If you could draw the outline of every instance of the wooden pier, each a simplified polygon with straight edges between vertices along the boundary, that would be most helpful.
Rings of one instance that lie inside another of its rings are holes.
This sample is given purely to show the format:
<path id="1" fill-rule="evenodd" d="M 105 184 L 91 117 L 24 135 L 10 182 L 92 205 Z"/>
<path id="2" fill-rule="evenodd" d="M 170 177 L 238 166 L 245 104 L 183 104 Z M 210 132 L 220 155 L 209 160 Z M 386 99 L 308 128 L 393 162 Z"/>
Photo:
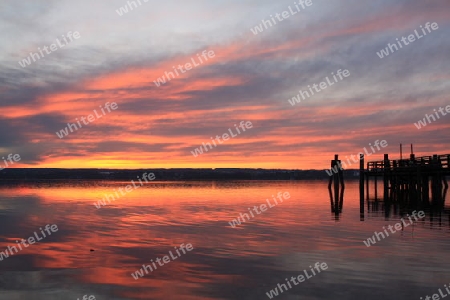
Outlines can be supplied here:
<path id="1" fill-rule="evenodd" d="M 425 156 L 417 157 L 413 154 L 413 149 L 411 144 L 411 153 L 408 159 L 402 159 L 390 160 L 388 154 L 384 154 L 384 160 L 367 162 L 365 169 L 364 155 L 360 154 L 359 178 L 360 198 L 360 220 L 364 221 L 365 213 L 364 204 L 367 199 L 367 209 L 377 210 L 383 206 L 387 218 L 391 208 L 405 212 L 409 212 L 417 208 L 426 209 L 431 213 L 441 217 L 441 212 L 445 210 L 445 201 L 448 188 L 448 184 L 446 176 L 450 176 L 450 154 Z M 344 179 L 342 166 L 337 154 L 331 162 L 331 169 L 335 168 L 336 172 L 331 172 L 328 186 L 330 197 L 331 211 L 337 221 L 343 209 Z M 383 192 L 382 199 L 378 195 L 378 181 L 382 182 Z M 374 182 L 374 198 L 370 197 L 370 182 Z M 450 213 L 449 215 L 449 227 L 450 225 Z M 400 158 L 402 154 L 400 149 Z"/>
<path id="2" fill-rule="evenodd" d="M 364 183 L 361 178 L 365 177 L 366 185 L 366 196 L 369 200 L 369 179 L 373 177 L 375 184 L 375 199 L 378 199 L 377 190 L 377 182 L 379 177 L 383 182 L 383 201 L 405 201 L 430 202 L 430 190 L 431 192 L 431 202 L 440 202 L 444 201 L 448 186 L 446 176 L 450 176 L 450 154 L 416 157 L 411 153 L 409 159 L 390 160 L 388 154 L 384 154 L 384 159 L 381 161 L 376 161 L 368 162 L 365 170 L 360 170 L 360 192 L 364 193 Z"/>

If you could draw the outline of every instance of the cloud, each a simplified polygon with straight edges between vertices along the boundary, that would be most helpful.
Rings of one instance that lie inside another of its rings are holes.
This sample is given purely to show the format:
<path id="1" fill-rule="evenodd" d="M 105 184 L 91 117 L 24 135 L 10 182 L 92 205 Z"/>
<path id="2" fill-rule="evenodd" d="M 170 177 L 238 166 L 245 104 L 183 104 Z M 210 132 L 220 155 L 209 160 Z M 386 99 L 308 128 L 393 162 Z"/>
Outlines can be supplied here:
<path id="1" fill-rule="evenodd" d="M 161 167 L 189 166 L 193 167 L 256 166 L 292 167 L 294 162 L 298 168 L 326 167 L 331 154 L 340 152 L 352 154 L 376 139 L 386 139 L 393 148 L 385 149 L 394 152 L 396 144 L 414 142 L 419 153 L 448 152 L 450 147 L 441 138 L 450 121 L 444 118 L 419 131 L 412 125 L 435 108 L 449 104 L 447 99 L 450 89 L 447 58 L 450 49 L 449 24 L 446 13 L 450 4 L 442 2 L 379 1 L 369 4 L 354 0 L 345 0 L 329 3 L 314 1 L 311 7 L 255 36 L 249 30 L 270 16 L 287 9 L 291 2 L 193 1 L 189 4 L 143 5 L 121 17 L 114 11 L 127 2 L 117 0 L 105 3 L 54 1 L 49 4 L 39 1 L 33 6 L 7 1 L 1 13 L 0 32 L 5 38 L 0 48 L 0 107 L 2 111 L 0 145 L 6 152 L 12 150 L 25 154 L 23 165 L 38 163 L 43 166 L 90 166 L 94 164 L 130 167 L 154 165 L 155 159 Z M 256 124 L 251 131 L 218 147 L 203 157 L 194 159 L 189 152 L 216 135 L 221 135 L 242 119 Z M 17 63 L 32 51 L 49 44 L 57 37 L 74 30 L 80 31 L 80 39 L 24 68 Z M 60 140 L 54 133 L 109 101 L 118 103 L 119 109 Z M 440 29 L 382 59 L 375 54 L 397 38 L 410 34 L 426 22 L 437 22 Z M 309 85 L 318 84 L 339 69 L 349 69 L 351 76 L 293 107 L 287 101 Z M 205 49 L 214 51 L 217 56 L 158 87 L 153 82 L 177 66 L 189 62 Z M 40 25 L 30 26 L 35 20 Z"/>

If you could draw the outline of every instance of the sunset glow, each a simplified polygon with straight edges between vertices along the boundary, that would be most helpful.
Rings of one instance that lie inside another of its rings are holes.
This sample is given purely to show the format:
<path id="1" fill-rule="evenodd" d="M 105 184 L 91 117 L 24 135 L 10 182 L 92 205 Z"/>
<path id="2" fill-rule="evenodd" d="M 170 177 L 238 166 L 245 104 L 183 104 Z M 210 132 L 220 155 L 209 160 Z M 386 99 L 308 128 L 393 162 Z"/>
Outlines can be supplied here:
<path id="1" fill-rule="evenodd" d="M 114 12 L 124 1 L 117 0 L 93 5 L 84 0 L 76 4 L 65 1 L 52 4 L 52 10 L 40 16 L 41 5 L 25 7 L 21 13 L 38 19 L 39 26 L 25 28 L 2 26 L 0 98 L 1 111 L 0 156 L 18 152 L 23 159 L 12 167 L 75 168 L 251 168 L 326 169 L 334 154 L 345 156 L 356 154 L 375 140 L 386 140 L 389 145 L 384 151 L 398 157 L 398 143 L 413 144 L 417 156 L 450 152 L 447 134 L 450 128 L 450 115 L 419 130 L 413 124 L 435 109 L 449 105 L 448 54 L 450 49 L 448 3 L 431 1 L 408 3 L 404 1 L 393 3 L 386 1 L 369 5 L 356 1 L 345 4 L 352 9 L 341 10 L 338 3 L 313 2 L 310 7 L 256 35 L 250 30 L 270 15 L 287 8 L 290 2 L 266 4 L 235 1 L 194 1 L 186 8 L 174 10 L 171 5 L 143 5 L 121 16 Z M 439 29 L 381 60 L 376 53 L 398 38 L 409 34 L 428 22 L 437 22 Z M 253 122 L 254 128 L 197 157 L 190 152 L 243 120 Z M 291 107 L 288 100 L 337 70 L 351 71 L 351 76 Z M 70 31 L 79 33 L 81 37 L 23 68 L 17 63 Z M 118 108 L 62 138 L 55 134 L 108 103 L 117 103 Z M 153 83 L 179 66 L 202 59 L 202 51 L 214 51 L 215 56 L 188 70 L 159 86 Z M 369 160 L 381 160 L 383 153 L 375 153 Z M 13 4 L 7 4 L 4 9 L 7 15 Z"/>

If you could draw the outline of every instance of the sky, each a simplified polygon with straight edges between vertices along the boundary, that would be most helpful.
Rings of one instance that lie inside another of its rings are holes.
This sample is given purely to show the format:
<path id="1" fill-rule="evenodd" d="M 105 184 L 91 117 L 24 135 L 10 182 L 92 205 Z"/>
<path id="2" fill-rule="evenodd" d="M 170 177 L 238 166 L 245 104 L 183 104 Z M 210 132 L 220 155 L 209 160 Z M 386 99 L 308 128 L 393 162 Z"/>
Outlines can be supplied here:
<path id="1" fill-rule="evenodd" d="M 143 0 L 127 12 L 119 9 L 128 5 L 124 0 L 99 1 L 37 0 L 23 2 L 0 0 L 0 157 L 18 153 L 22 159 L 9 167 L 76 168 L 250 168 L 327 169 L 335 153 L 343 157 L 357 154 L 377 141 L 385 140 L 388 146 L 372 153 L 366 160 L 381 160 L 384 152 L 395 158 L 399 158 L 399 143 L 404 143 L 406 156 L 412 142 L 417 156 L 450 153 L 449 131 L 450 117 L 442 115 L 419 129 L 414 123 L 450 104 L 450 2 L 446 0 L 334 0 L 311 0 L 311 5 L 304 8 L 292 1 L 243 0 L 194 0 L 186 2 Z M 310 86 L 324 82 L 327 76 L 331 79 L 338 70 L 348 70 L 350 75 L 294 105 L 288 101 Z M 382 58 L 376 53 L 404 37 L 414 34 L 415 29 L 421 37 Z M 60 138 L 57 134 L 69 124 L 93 113 L 94 109 L 101 116 Z M 192 152 L 215 137 L 228 133 L 230 128 L 235 136 L 196 156 Z M 167 72 L 174 72 L 173 66 L 184 65 L 193 61 L 198 64 L 158 86 L 155 82 Z M 255 27 L 284 11 L 288 17 L 254 35 Z M 33 61 L 29 55 L 55 43 L 58 37 L 61 45 Z M 234 127 L 242 121 L 252 123 L 251 128 L 237 135 Z M 428 22 L 437 23 L 438 29 L 423 34 L 421 28 Z M 107 102 L 117 104 L 117 109 L 99 113 Z M 204 50 L 215 55 L 199 63 L 198 57 Z M 62 39 L 70 33 L 80 34 L 65 44 Z M 30 65 L 22 63 L 28 57 Z"/>

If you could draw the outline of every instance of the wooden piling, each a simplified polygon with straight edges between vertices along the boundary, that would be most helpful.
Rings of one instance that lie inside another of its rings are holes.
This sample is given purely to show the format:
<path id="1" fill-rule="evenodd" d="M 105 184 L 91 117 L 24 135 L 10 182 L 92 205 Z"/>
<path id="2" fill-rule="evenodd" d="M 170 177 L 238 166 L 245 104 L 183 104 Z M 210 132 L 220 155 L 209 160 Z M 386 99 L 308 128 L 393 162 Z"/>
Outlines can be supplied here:
<path id="1" fill-rule="evenodd" d="M 343 202 L 343 192 L 345 187 L 344 180 L 343 172 L 340 160 L 338 154 L 335 154 L 334 160 L 331 160 L 331 166 L 332 174 L 330 178 L 328 186 L 330 194 L 330 198 L 332 207 L 332 210 L 335 214 L 335 219 L 337 220 L 342 208 Z M 333 187 L 332 189 L 332 185 L 334 185 Z M 336 172 L 333 171 L 336 170 Z"/>
<path id="2" fill-rule="evenodd" d="M 360 168 L 359 173 L 360 181 L 359 179 L 360 197 L 360 220 L 363 221 L 364 219 L 364 178 L 365 174 L 364 165 L 364 154 L 360 154 Z"/>
<path id="3" fill-rule="evenodd" d="M 384 154 L 383 169 L 383 197 L 384 201 L 387 201 L 389 197 L 389 181 L 390 167 L 390 163 L 389 159 L 388 154 Z"/>

